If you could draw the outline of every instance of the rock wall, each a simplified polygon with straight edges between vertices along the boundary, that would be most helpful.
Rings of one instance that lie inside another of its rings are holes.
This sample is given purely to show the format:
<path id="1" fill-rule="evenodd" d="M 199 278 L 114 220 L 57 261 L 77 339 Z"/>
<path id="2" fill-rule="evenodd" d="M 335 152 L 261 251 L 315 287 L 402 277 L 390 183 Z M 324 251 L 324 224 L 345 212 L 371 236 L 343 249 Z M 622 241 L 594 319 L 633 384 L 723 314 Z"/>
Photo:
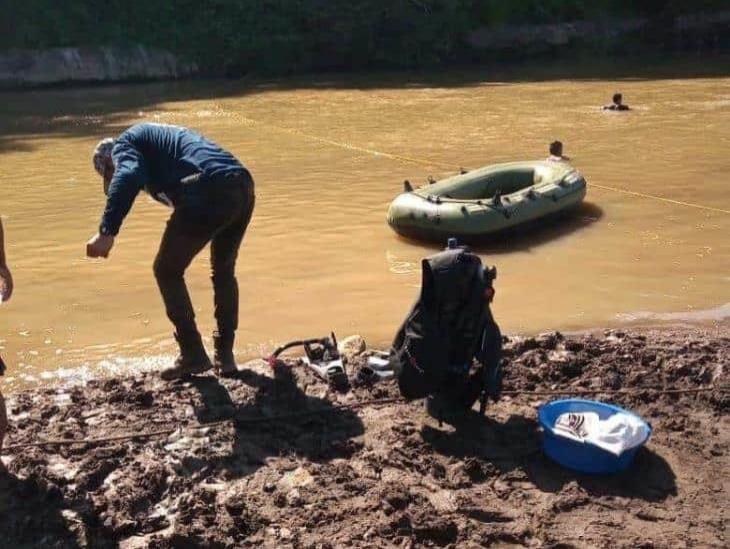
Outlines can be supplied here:
<path id="1" fill-rule="evenodd" d="M 476 29 L 468 35 L 467 40 L 470 46 L 478 50 L 524 49 L 532 50 L 567 45 L 573 40 L 590 38 L 591 41 L 612 40 L 624 34 L 641 29 L 646 23 L 646 19 L 633 19 L 631 20 L 616 20 L 601 22 L 580 21 L 576 22 L 538 25 L 504 25 L 496 27 L 482 27 Z"/>
<path id="2" fill-rule="evenodd" d="M 170 52 L 137 46 L 131 47 L 57 48 L 45 50 L 16 50 L 0 53 L 0 88 L 46 85 L 73 82 L 108 82 L 141 79 L 172 79 L 190 76 L 198 72 L 195 64 L 183 62 Z"/>
<path id="3" fill-rule="evenodd" d="M 486 26 L 453 30 L 446 40 L 448 53 L 435 49 L 430 52 L 428 43 L 422 43 L 413 29 L 406 38 L 391 28 L 384 35 L 383 47 L 395 40 L 400 46 L 407 37 L 424 50 L 410 61 L 388 56 L 380 60 L 383 66 L 413 67 L 422 65 L 490 61 L 496 59 L 522 59 L 546 53 L 554 54 L 574 48 L 600 49 L 605 52 L 640 54 L 647 51 L 725 51 L 730 49 L 730 10 L 673 17 L 663 17 L 618 19 L 614 18 L 558 23 Z M 140 45 L 128 47 L 57 48 L 40 50 L 13 50 L 0 52 L 0 89 L 71 83 L 184 78 L 202 72 L 195 63 L 185 62 L 169 51 L 149 48 Z M 288 73 L 292 71 L 337 70 L 368 70 L 377 55 L 372 51 L 356 49 L 359 42 L 347 45 L 341 36 L 330 36 L 319 45 L 310 27 L 299 31 L 295 40 L 276 41 L 271 35 L 257 37 L 258 49 L 244 45 L 224 53 L 204 49 L 189 53 L 201 59 L 208 57 L 224 60 L 221 64 L 202 61 L 207 75 L 236 75 L 260 72 L 265 65 L 267 74 Z M 354 57 L 360 61 L 343 65 L 343 59 Z M 343 36 L 349 38 L 354 30 L 350 29 Z"/>
<path id="4" fill-rule="evenodd" d="M 726 37 L 730 29 L 730 10 L 721 12 L 693 14 L 666 21 L 651 20 L 646 18 L 618 19 L 608 19 L 593 21 L 582 21 L 536 25 L 507 25 L 480 27 L 467 34 L 466 41 L 470 47 L 478 51 L 494 51 L 517 50 L 523 53 L 530 53 L 551 50 L 575 43 L 610 45 L 619 43 L 629 35 L 648 32 L 657 35 L 657 24 L 662 26 L 662 36 L 655 36 L 656 40 L 672 36 L 675 42 L 682 39 L 693 41 L 702 40 L 711 44 L 719 42 Z"/>

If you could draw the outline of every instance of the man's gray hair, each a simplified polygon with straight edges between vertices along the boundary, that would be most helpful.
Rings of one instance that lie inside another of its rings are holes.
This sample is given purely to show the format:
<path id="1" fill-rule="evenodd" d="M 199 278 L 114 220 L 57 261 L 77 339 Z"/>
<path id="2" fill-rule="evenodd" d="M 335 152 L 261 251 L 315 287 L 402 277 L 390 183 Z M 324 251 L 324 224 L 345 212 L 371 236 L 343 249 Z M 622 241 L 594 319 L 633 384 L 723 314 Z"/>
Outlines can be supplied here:
<path id="1" fill-rule="evenodd" d="M 95 169 L 100 175 L 104 176 L 104 171 L 106 159 L 111 157 L 112 151 L 115 141 L 113 138 L 103 138 L 96 146 L 93 153 L 93 164 Z"/>

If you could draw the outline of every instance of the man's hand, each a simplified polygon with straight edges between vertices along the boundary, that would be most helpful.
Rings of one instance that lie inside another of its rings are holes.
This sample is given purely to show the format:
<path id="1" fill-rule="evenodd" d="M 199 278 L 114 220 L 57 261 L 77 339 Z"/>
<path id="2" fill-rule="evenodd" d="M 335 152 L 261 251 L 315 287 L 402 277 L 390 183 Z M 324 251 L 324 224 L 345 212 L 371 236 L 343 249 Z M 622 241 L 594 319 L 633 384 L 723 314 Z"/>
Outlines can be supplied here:
<path id="1" fill-rule="evenodd" d="M 87 256 L 93 258 L 102 257 L 107 258 L 114 244 L 114 236 L 97 233 L 97 234 L 88 241 L 86 251 Z"/>
<path id="2" fill-rule="evenodd" d="M 7 301 L 11 298 L 13 291 L 13 280 L 12 275 L 10 271 L 6 265 L 0 265 L 0 282 L 2 282 L 2 290 L 0 290 L 0 300 L 3 302 Z"/>

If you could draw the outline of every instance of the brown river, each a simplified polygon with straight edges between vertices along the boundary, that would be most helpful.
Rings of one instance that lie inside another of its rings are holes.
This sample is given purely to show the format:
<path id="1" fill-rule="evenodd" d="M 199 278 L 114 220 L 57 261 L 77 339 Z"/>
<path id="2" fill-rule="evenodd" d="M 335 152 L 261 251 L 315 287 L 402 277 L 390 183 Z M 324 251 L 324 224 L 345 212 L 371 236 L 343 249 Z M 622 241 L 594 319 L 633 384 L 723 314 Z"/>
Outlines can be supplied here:
<path id="1" fill-rule="evenodd" d="M 494 314 L 504 332 L 519 333 L 682 322 L 721 322 L 730 315 L 730 76 L 720 68 L 696 75 L 697 59 L 653 71 L 639 65 L 602 71 L 586 66 L 578 77 L 538 69 L 493 73 L 487 71 L 320 78 L 264 84 L 248 82 L 206 82 L 147 84 L 0 93 L 0 206 L 16 288 L 13 300 L 0 306 L 0 351 L 10 367 L 2 384 L 7 390 L 57 380 L 139 369 L 155 369 L 171 360 L 175 348 L 150 267 L 169 211 L 140 194 L 108 260 L 85 259 L 85 242 L 95 231 L 104 202 L 100 182 L 91 165 L 90 153 L 97 140 L 144 119 L 193 127 L 228 148 L 249 167 L 257 183 L 257 207 L 240 255 L 241 317 L 237 348 L 239 359 L 262 355 L 287 339 L 361 333 L 371 345 L 386 347 L 415 297 L 420 283 L 419 260 L 436 248 L 398 238 L 384 221 L 388 203 L 401 191 L 404 178 L 416 183 L 491 163 L 546 157 L 548 142 L 561 138 L 574 166 L 584 173 L 590 187 L 585 204 L 571 219 L 478 249 L 485 261 L 498 267 Z M 196 260 L 187 276 L 202 332 L 213 330 L 207 251 Z M 600 111 L 616 90 L 634 110 L 625 114 Z"/>

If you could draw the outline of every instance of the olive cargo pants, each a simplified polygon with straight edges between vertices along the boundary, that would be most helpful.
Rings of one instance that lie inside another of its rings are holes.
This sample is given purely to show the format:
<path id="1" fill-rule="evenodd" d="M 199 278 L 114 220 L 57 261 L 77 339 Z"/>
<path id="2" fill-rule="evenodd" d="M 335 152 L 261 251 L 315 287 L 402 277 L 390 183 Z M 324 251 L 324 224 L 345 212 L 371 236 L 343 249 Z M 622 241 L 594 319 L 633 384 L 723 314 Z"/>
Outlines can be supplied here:
<path id="1" fill-rule="evenodd" d="M 254 183 L 249 173 L 244 171 L 184 184 L 174 201 L 175 208 L 167 224 L 154 265 L 154 272 L 165 306 L 167 315 L 175 327 L 179 339 L 199 338 L 193 307 L 183 276 L 185 271 L 196 255 L 210 242 L 211 246 L 211 266 L 214 291 L 215 316 L 219 333 L 231 338 L 238 326 L 238 286 L 235 274 L 235 266 L 239 249 L 253 212 L 255 202 Z"/>

